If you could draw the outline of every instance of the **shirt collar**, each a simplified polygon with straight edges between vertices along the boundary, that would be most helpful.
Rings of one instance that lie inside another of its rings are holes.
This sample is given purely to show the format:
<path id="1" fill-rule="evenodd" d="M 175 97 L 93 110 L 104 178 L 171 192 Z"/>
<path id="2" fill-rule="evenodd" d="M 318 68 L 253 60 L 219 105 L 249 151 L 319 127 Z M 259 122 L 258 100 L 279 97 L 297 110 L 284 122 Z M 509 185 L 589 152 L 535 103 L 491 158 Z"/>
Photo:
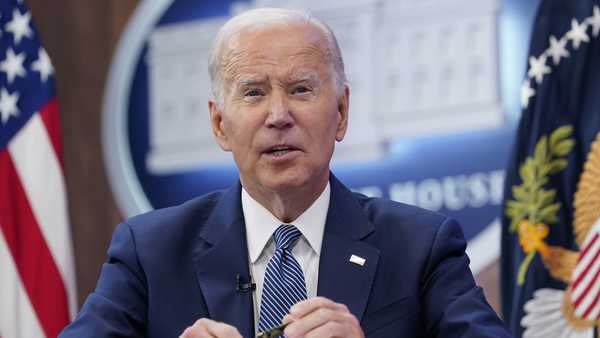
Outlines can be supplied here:
<path id="1" fill-rule="evenodd" d="M 271 238 L 276 229 L 283 223 L 273 215 L 264 207 L 250 196 L 242 186 L 242 194 L 241 198 L 248 242 L 248 249 L 251 262 L 255 263 Z M 303 212 L 297 219 L 289 223 L 294 225 L 302 234 L 316 254 L 320 255 L 321 247 L 325 225 L 330 199 L 330 185 L 329 181 L 321 194 L 308 209 Z"/>

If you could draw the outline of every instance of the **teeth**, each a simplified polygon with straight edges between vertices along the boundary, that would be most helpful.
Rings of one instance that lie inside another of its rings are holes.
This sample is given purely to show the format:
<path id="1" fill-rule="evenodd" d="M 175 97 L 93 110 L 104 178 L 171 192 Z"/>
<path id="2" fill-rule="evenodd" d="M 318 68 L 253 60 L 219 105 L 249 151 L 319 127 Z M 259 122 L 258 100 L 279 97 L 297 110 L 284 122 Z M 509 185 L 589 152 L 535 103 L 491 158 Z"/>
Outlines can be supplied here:
<path id="1" fill-rule="evenodd" d="M 275 147 L 273 148 L 272 149 L 273 152 L 279 151 L 283 151 L 288 150 L 290 149 L 287 147 Z"/>

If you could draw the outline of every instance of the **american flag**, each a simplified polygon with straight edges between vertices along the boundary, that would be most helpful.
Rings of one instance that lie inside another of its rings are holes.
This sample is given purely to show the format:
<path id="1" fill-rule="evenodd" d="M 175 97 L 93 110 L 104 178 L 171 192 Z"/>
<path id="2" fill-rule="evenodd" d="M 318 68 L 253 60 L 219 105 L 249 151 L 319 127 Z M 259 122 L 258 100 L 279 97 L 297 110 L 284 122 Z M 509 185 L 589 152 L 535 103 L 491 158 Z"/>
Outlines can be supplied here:
<path id="1" fill-rule="evenodd" d="M 573 282 L 571 286 L 571 298 L 575 311 L 576 316 L 583 319 L 593 321 L 600 319 L 600 224 L 600 220 L 598 220 L 592 229 L 588 234 L 586 239 L 582 245 L 577 264 L 572 277 Z"/>
<path id="2" fill-rule="evenodd" d="M 26 337 L 56 337 L 62 328 L 70 321 L 76 310 L 75 277 L 64 182 L 58 106 L 54 91 L 53 68 L 47 53 L 38 41 L 39 37 L 31 21 L 31 14 L 21 1 L 0 0 L 0 334 L 1 338 Z"/>

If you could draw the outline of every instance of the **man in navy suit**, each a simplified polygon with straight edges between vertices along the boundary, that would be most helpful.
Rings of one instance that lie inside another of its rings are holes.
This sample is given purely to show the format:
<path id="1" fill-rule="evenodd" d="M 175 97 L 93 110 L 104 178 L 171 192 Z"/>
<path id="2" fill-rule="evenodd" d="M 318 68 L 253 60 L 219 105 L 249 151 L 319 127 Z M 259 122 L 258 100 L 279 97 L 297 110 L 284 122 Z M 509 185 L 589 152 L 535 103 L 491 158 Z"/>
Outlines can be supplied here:
<path id="1" fill-rule="evenodd" d="M 334 35 L 322 22 L 302 12 L 277 9 L 258 9 L 236 16 L 223 26 L 216 38 L 210 61 L 212 95 L 209 104 L 213 133 L 220 147 L 232 153 L 240 174 L 240 182 L 228 190 L 199 197 L 179 206 L 155 211 L 129 219 L 117 227 L 96 290 L 89 296 L 76 320 L 62 333 L 60 337 L 254 337 L 266 309 L 267 271 L 279 247 L 272 236 L 284 224 L 292 224 L 301 234 L 287 253 L 300 268 L 307 299 L 288 306 L 286 315 L 275 322 L 287 324 L 284 334 L 289 337 L 510 337 L 501 321 L 487 303 L 480 288 L 475 285 L 465 251 L 466 242 L 458 224 L 444 216 L 402 204 L 352 193 L 330 173 L 329 166 L 335 142 L 344 138 L 348 123 L 349 93 L 341 54 Z"/>

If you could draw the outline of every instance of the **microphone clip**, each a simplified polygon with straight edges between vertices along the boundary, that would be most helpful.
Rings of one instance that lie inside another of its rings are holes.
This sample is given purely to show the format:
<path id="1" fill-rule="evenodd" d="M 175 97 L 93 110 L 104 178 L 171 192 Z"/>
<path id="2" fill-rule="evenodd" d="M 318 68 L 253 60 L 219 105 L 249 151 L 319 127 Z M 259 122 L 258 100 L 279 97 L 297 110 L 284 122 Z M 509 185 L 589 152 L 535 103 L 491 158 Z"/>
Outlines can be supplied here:
<path id="1" fill-rule="evenodd" d="M 236 291 L 242 293 L 246 293 L 255 291 L 256 288 L 256 284 L 251 282 L 251 280 L 247 282 L 243 282 L 239 273 L 237 274 L 236 275 Z"/>

